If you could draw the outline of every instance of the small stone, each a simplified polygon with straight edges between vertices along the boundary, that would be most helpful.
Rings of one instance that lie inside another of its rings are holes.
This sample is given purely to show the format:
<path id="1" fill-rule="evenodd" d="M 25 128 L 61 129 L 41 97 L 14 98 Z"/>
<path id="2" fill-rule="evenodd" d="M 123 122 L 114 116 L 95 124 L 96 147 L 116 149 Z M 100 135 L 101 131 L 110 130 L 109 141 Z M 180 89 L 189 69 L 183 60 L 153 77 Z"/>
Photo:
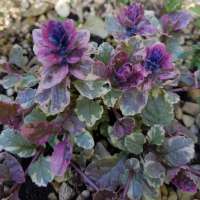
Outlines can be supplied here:
<path id="1" fill-rule="evenodd" d="M 83 197 L 86 199 L 89 198 L 90 194 L 90 191 L 86 190 L 84 190 L 84 192 L 83 190 L 81 194 L 82 196 Z"/>
<path id="2" fill-rule="evenodd" d="M 178 106 L 175 110 L 175 113 L 176 119 L 181 120 L 183 115 L 182 109 L 179 107 Z"/>
<path id="3" fill-rule="evenodd" d="M 195 101 L 196 101 L 196 99 L 200 97 L 200 89 L 194 88 L 195 89 L 190 89 L 188 94 L 189 94 L 190 97 Z"/>
<path id="4" fill-rule="evenodd" d="M 192 134 L 196 135 L 200 132 L 199 131 L 197 126 L 193 124 L 190 128 L 190 130 Z"/>
<path id="5" fill-rule="evenodd" d="M 196 117 L 195 124 L 196 122 L 196 124 L 199 128 L 200 130 L 200 115 L 199 113 Z"/>
<path id="6" fill-rule="evenodd" d="M 69 15 L 70 11 L 69 1 L 67 0 L 58 0 L 58 1 L 55 6 L 55 9 L 57 13 L 60 17 L 67 17 Z"/>
<path id="7" fill-rule="evenodd" d="M 161 192 L 162 196 L 168 196 L 168 191 L 166 185 L 162 185 L 161 188 Z"/>
<path id="8" fill-rule="evenodd" d="M 178 194 L 178 199 L 183 200 L 194 200 L 193 196 L 195 195 L 191 193 L 188 193 L 179 191 L 177 192 Z"/>
<path id="9" fill-rule="evenodd" d="M 170 191 L 169 195 L 168 200 L 177 200 L 178 199 L 177 195 L 175 191 Z"/>
<path id="10" fill-rule="evenodd" d="M 191 127 L 194 123 L 194 118 L 188 115 L 183 115 L 182 119 L 184 124 L 185 124 L 186 127 Z"/>
<path id="11" fill-rule="evenodd" d="M 198 114 L 200 111 L 200 106 L 198 104 L 190 102 L 185 102 L 185 103 L 182 109 L 184 113 L 186 113 L 194 116 Z"/>
<path id="12" fill-rule="evenodd" d="M 56 193 L 50 193 L 48 196 L 48 200 L 57 200 L 57 198 L 55 194 Z"/>
<path id="13" fill-rule="evenodd" d="M 59 191 L 59 200 L 70 200 L 75 196 L 75 192 L 74 191 L 68 184 L 64 183 L 63 183 L 60 188 Z"/>

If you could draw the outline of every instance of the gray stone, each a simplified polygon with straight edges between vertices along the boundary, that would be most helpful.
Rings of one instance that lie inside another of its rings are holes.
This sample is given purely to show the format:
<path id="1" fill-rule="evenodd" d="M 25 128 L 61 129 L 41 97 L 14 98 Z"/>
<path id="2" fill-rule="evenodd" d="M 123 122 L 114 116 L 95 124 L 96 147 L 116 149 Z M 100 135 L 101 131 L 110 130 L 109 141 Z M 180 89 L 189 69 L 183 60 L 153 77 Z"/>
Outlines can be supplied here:
<path id="1" fill-rule="evenodd" d="M 200 106 L 198 104 L 190 102 L 185 102 L 185 103 L 182 109 L 184 113 L 186 113 L 194 116 L 198 114 L 200 111 Z"/>
<path id="2" fill-rule="evenodd" d="M 187 127 L 191 127 L 194 123 L 194 118 L 188 115 L 183 115 L 182 119 L 185 126 Z"/>
<path id="3" fill-rule="evenodd" d="M 199 128 L 200 130 L 200 114 L 198 114 L 195 121 L 196 124 Z"/>
<path id="4" fill-rule="evenodd" d="M 74 191 L 68 184 L 64 183 L 63 183 L 60 188 L 58 194 L 59 192 L 59 200 L 70 200 L 75 196 L 75 192 Z"/>
<path id="5" fill-rule="evenodd" d="M 181 120 L 183 115 L 182 109 L 179 107 L 178 106 L 175 110 L 175 113 L 176 119 Z"/>
<path id="6" fill-rule="evenodd" d="M 58 15 L 62 17 L 67 17 L 69 15 L 70 11 L 69 0 L 58 0 L 56 4 L 55 5 L 55 9 Z"/>

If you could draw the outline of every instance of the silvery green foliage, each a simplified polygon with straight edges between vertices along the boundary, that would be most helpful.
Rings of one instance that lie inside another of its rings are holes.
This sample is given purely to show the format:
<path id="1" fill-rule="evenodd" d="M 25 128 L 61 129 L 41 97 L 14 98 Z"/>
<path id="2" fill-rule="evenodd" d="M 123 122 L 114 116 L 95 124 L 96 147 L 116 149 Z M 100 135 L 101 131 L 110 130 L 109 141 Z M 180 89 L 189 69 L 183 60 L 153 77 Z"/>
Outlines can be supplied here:
<path id="1" fill-rule="evenodd" d="M 151 127 L 147 134 L 147 138 L 150 144 L 160 145 L 164 142 L 165 136 L 165 131 L 163 127 L 159 125 L 155 125 Z"/>
<path id="2" fill-rule="evenodd" d="M 29 167 L 28 172 L 29 176 L 30 176 L 32 181 L 39 186 L 43 186 L 43 187 L 47 186 L 48 183 L 52 181 L 54 177 L 53 177 L 50 166 L 50 159 L 51 158 L 47 157 L 40 156 L 38 160 L 36 161 Z"/>

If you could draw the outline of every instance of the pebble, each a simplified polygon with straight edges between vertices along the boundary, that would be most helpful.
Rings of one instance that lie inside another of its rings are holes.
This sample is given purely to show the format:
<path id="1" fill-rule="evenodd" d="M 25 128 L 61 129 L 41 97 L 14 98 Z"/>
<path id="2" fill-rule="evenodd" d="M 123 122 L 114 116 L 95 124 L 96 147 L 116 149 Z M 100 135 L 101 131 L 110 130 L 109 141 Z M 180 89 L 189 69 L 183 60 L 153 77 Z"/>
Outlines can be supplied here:
<path id="1" fill-rule="evenodd" d="M 66 17 L 70 14 L 70 10 L 69 1 L 67 0 L 58 0 L 58 1 L 55 5 L 55 9 L 57 13 L 60 17 Z"/>
<path id="2" fill-rule="evenodd" d="M 168 200 L 177 200 L 178 199 L 177 195 L 175 191 L 170 191 L 169 195 Z"/>
<path id="3" fill-rule="evenodd" d="M 48 200 L 57 200 L 57 198 L 55 194 L 56 193 L 50 193 L 48 196 Z"/>
<path id="4" fill-rule="evenodd" d="M 182 118 L 183 122 L 184 123 L 186 127 L 191 127 L 193 125 L 195 120 L 194 119 L 194 118 L 188 115 L 184 114 Z"/>
<path id="5" fill-rule="evenodd" d="M 183 112 L 189 114 L 193 116 L 197 115 L 200 111 L 200 106 L 196 103 L 189 102 L 185 102 L 183 107 L 182 108 Z"/>
<path id="6" fill-rule="evenodd" d="M 59 190 L 59 200 L 70 200 L 75 196 L 75 192 L 74 191 L 69 185 L 64 182 L 64 184 L 63 182 Z"/>
<path id="7" fill-rule="evenodd" d="M 199 128 L 200 130 L 200 114 L 198 114 L 195 121 L 196 124 Z"/>
<path id="8" fill-rule="evenodd" d="M 166 185 L 162 185 L 161 188 L 161 192 L 162 196 L 168 196 L 168 191 Z"/>
<path id="9" fill-rule="evenodd" d="M 191 133 L 195 135 L 197 135 L 199 132 L 199 130 L 197 126 L 193 124 L 190 128 Z"/>
<path id="10" fill-rule="evenodd" d="M 181 120 L 183 115 L 182 109 L 179 107 L 178 106 L 175 110 L 175 113 L 176 119 Z"/>
<path id="11" fill-rule="evenodd" d="M 89 198 L 90 196 L 90 191 L 86 190 L 82 191 L 80 195 L 75 199 L 77 200 L 85 200 Z"/>

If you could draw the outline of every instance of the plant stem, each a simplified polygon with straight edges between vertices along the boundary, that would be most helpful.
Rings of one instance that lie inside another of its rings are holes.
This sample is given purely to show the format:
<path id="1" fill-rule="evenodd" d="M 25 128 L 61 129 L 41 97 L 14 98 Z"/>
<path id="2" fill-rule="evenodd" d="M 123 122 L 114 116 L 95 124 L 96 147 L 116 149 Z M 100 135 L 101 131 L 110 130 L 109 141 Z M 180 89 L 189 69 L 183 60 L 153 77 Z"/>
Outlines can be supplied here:
<path id="1" fill-rule="evenodd" d="M 76 163 L 75 165 L 72 161 L 71 164 L 70 164 L 73 169 L 81 176 L 86 183 L 88 183 L 97 193 L 99 190 L 99 189 L 96 185 L 96 184 L 91 181 L 80 169 L 76 166 Z"/>
<path id="2" fill-rule="evenodd" d="M 122 199 L 122 200 L 126 200 L 127 195 L 131 181 L 133 177 L 133 172 L 129 171 L 128 178 L 126 185 L 123 192 Z"/>

